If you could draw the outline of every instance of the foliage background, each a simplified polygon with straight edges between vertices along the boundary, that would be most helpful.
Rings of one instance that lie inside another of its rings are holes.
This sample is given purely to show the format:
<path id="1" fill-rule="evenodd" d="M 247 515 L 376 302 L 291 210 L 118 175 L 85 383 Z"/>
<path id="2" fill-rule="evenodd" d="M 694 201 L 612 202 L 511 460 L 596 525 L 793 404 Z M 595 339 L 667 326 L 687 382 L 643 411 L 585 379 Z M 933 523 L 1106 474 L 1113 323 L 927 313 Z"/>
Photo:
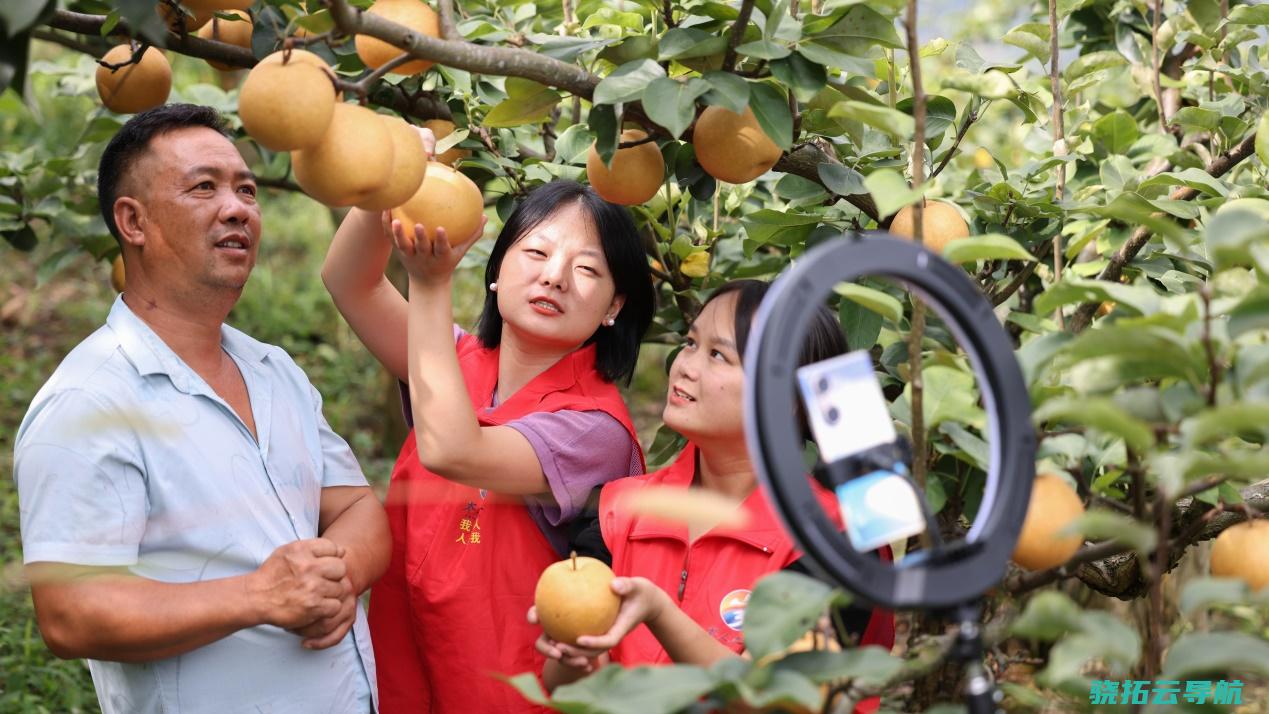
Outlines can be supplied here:
<path id="1" fill-rule="evenodd" d="M 456 27 L 475 48 L 510 47 L 538 57 L 515 70 L 544 66 L 549 85 L 446 67 L 422 77 L 368 85 L 370 101 L 419 118 L 451 116 L 472 156 L 462 167 L 485 187 L 494 231 L 515 193 L 556 176 L 579 178 L 590 142 L 614 149 L 617 111 L 655 131 L 672 172 L 661 195 L 635 211 L 660 274 L 662 308 L 628 397 L 654 461 L 672 452 L 673 436 L 658 431 L 665 362 L 704 293 L 730 277 L 773 276 L 809 246 L 847 229 L 886 227 L 890 213 L 924 194 L 954 200 L 976 234 L 947 253 L 977 279 L 1019 346 L 1041 436 L 1040 469 L 1067 474 L 1091 510 L 1079 526 L 1090 543 L 1066 569 L 1034 574 L 1012 572 L 989 601 L 989 667 L 1008 692 L 1010 709 L 1088 710 L 1088 681 L 1097 678 L 1243 678 L 1245 712 L 1263 708 L 1269 667 L 1269 604 L 1232 582 L 1205 578 L 1205 540 L 1266 505 L 1264 437 L 1269 419 L 1269 195 L 1266 186 L 1267 6 L 1181 1 L 1085 0 L 1058 3 L 1062 141 L 1055 142 L 1046 7 L 1012 0 L 920 5 L 926 118 L 915 122 L 901 2 L 592 2 L 461 2 Z M 259 4 L 251 54 L 165 35 L 149 15 L 154 2 L 53 1 L 8 3 L 0 15 L 16 47 L 30 41 L 25 91 L 0 95 L 0 284 L 0 472 L 11 470 L 13 433 L 33 394 L 68 349 L 101 323 L 113 297 L 107 278 L 115 248 L 96 213 L 92 184 L 96 156 L 121 120 L 98 106 L 91 80 L 102 28 L 128 26 L 190 54 L 248 66 L 297 27 L 328 32 L 333 19 L 320 3 L 272 0 Z M 323 392 L 330 421 L 353 445 L 369 475 L 382 485 L 401 433 L 393 388 L 336 314 L 316 275 L 337 216 L 291 190 L 286 156 L 258 150 L 245 138 L 240 146 L 268 185 L 261 262 L 231 321 L 251 334 L 289 349 Z M 947 640 L 937 619 L 905 614 L 894 657 L 861 649 L 815 661 L 777 655 L 835 594 L 801 581 L 770 585 L 776 608 L 755 604 L 749 621 L 768 623 L 771 658 L 751 668 L 605 675 L 573 691 L 575 710 L 619 711 L 625 692 L 699 692 L 758 705 L 818 705 L 819 683 L 848 679 L 847 696 L 884 689 L 888 708 L 917 712 L 952 698 L 956 673 L 940 666 Z M 867 280 L 833 299 L 854 348 L 870 347 L 899 427 L 926 439 L 924 489 L 948 536 L 960 535 L 976 512 L 986 461 L 982 413 L 968 365 L 934 315 L 922 329 L 902 286 Z M 88 711 L 97 708 L 82 664 L 53 661 L 39 641 L 20 574 L 16 495 L 9 480 L 0 483 L 0 711 Z M 744 187 L 715 184 L 692 160 L 690 121 L 705 103 L 749 104 L 786 153 L 774 172 Z M 176 76 L 172 101 L 196 101 L 233 113 L 236 79 L 215 74 L 200 58 L 169 52 Z M 480 291 L 477 249 L 461 282 L 460 321 L 470 325 Z M 351 83 L 365 76 L 349 44 L 317 47 Z M 677 708 L 671 697 L 642 697 L 640 711 Z M 926 152 L 917 181 L 911 159 L 919 126 Z M 1058 270 L 1049 251 L 1056 237 L 1064 260 Z M 571 75 L 542 57 L 586 70 Z M 921 370 L 908 352 L 920 343 Z M 423 43 L 421 53 L 453 50 Z"/>

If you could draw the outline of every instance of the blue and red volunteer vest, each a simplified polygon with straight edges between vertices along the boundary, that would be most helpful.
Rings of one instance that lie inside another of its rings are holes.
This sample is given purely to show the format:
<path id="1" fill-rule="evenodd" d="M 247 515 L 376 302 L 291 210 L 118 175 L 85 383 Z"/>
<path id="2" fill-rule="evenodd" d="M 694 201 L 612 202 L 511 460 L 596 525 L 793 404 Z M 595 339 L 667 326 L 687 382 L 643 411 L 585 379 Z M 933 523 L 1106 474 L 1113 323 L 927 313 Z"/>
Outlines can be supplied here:
<path id="1" fill-rule="evenodd" d="M 644 576 L 666 591 L 680 608 L 715 639 L 739 654 L 744 648 L 743 632 L 744 610 L 755 582 L 764 575 L 781 570 L 801 557 L 761 488 L 756 488 L 741 505 L 748 516 L 746 525 L 739 527 L 716 527 L 689 543 L 688 526 L 634 515 L 619 508 L 622 495 L 646 486 L 691 487 L 695 474 L 697 449 L 690 442 L 673 464 L 654 473 L 612 481 L 602 488 L 599 510 L 601 532 L 612 557 L 612 569 L 617 576 Z M 640 625 L 610 652 L 613 661 L 627 666 L 671 663 L 671 659 L 646 625 Z M 878 609 L 873 611 L 859 645 L 880 645 L 890 650 L 894 641 L 894 614 Z M 840 523 L 840 511 L 834 495 L 817 484 L 812 485 L 827 514 Z M 874 698 L 858 704 L 856 712 L 874 712 L 880 702 Z M 889 561 L 888 548 L 881 556 Z"/>
<path id="2" fill-rule="evenodd" d="M 450 482 L 422 467 L 413 432 L 404 442 L 393 472 L 385 504 L 393 540 L 392 558 L 386 574 L 372 588 L 368 617 L 377 666 L 381 714 L 540 711 L 495 677 L 542 671 L 543 659 L 533 647 L 541 628 L 527 624 L 526 617 L 540 572 L 559 558 L 519 497 L 502 495 Z M 465 385 L 481 426 L 499 426 L 532 413 L 568 410 L 600 410 L 619 420 L 637 444 L 636 433 L 618 389 L 594 370 L 594 345 L 572 352 L 490 412 L 483 409 L 491 400 L 498 378 L 498 349 L 485 349 L 473 335 L 463 335 L 456 346 Z"/>

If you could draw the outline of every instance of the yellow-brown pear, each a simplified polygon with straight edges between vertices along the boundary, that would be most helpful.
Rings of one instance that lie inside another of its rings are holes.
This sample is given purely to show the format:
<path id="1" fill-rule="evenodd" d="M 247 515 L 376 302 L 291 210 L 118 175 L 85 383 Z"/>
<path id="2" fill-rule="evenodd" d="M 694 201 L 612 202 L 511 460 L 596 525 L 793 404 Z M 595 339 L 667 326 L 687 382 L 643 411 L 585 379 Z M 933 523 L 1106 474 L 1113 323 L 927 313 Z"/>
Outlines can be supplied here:
<path id="1" fill-rule="evenodd" d="M 650 141 L 639 145 L 617 150 L 609 167 L 605 165 L 593 143 L 590 149 L 587 161 L 587 179 L 594 189 L 602 198 L 612 203 L 629 206 L 641 204 L 651 199 L 662 186 L 665 172 L 664 160 L 656 142 Z M 622 131 L 620 142 L 634 142 L 648 137 L 644 131 L 633 129 Z"/>
<path id="2" fill-rule="evenodd" d="M 196 12 L 205 12 L 209 13 L 217 11 L 238 10 L 246 10 L 253 4 L 254 0 L 182 0 L 182 4 L 189 9 Z"/>
<path id="3" fill-rule="evenodd" d="M 168 28 L 178 34 L 183 30 L 187 32 L 195 32 L 209 22 L 214 15 L 214 11 L 197 11 L 187 7 L 179 10 L 164 2 L 160 2 L 156 7 L 156 10 Z"/>
<path id="4" fill-rule="evenodd" d="M 446 165 L 434 161 L 428 163 L 425 177 L 419 188 L 411 198 L 392 212 L 393 218 L 401 221 L 406 234 L 413 237 L 413 228 L 416 223 L 424 226 L 429 237 L 434 237 L 437 228 L 444 228 L 451 245 L 464 241 L 471 237 L 479 227 L 483 212 L 483 198 L 479 188 L 464 174 Z"/>
<path id="5" fill-rule="evenodd" d="M 577 557 L 574 552 L 570 558 L 549 565 L 542 573 L 536 586 L 534 603 L 539 621 L 548 637 L 560 643 L 575 644 L 578 637 L 584 635 L 600 635 L 606 633 L 616 618 L 622 600 L 610 589 L 614 575 L 612 570 L 600 560 L 588 557 Z"/>
<path id="6" fill-rule="evenodd" d="M 735 184 L 742 184 L 754 180 L 770 169 L 780 159 L 781 151 L 762 129 L 752 111 L 747 106 L 741 115 L 717 105 L 706 107 L 697 120 L 692 140 L 698 162 L 704 170 L 716 179 Z"/>
<path id="7" fill-rule="evenodd" d="M 239 93 L 239 115 L 248 134 L 263 146 L 274 151 L 286 151 L 311 148 L 321 141 L 330 123 L 336 104 L 334 87 L 325 71 L 306 63 L 293 61 L 285 64 L 280 62 L 260 63 L 249 72 Z"/>
<path id="8" fill-rule="evenodd" d="M 922 221 L 923 229 L 922 241 L 924 246 L 940 254 L 951 241 L 967 237 L 969 233 L 968 226 L 957 209 L 952 205 L 943 201 L 927 200 L 924 205 Z M 889 229 L 890 233 L 910 239 L 915 239 L 915 206 L 909 205 L 902 208 L 895 216 Z"/>
<path id="9" fill-rule="evenodd" d="M 252 45 L 253 22 L 247 13 L 239 9 L 221 10 L 222 14 L 231 15 L 239 19 L 228 20 L 213 16 L 212 21 L 198 30 L 197 34 L 200 38 L 222 42 L 250 50 Z M 208 60 L 209 65 L 222 71 L 232 71 L 239 68 L 216 61 Z"/>
<path id="10" fill-rule="evenodd" d="M 139 62 L 127 65 L 114 70 L 99 65 L 96 70 L 96 87 L 103 104 L 112 111 L 123 114 L 140 112 L 163 104 L 169 96 L 172 80 L 171 67 L 161 51 L 153 47 L 147 47 Z M 104 55 L 102 61 L 114 65 L 129 61 L 134 51 L 127 43 L 113 48 Z"/>
<path id="11" fill-rule="evenodd" d="M 423 123 L 424 127 L 431 130 L 438 142 L 453 133 L 456 129 L 455 124 L 451 121 L 443 119 L 431 119 Z M 471 151 L 454 146 L 434 157 L 435 161 L 452 166 L 460 160 L 469 157 Z"/>
<path id="12" fill-rule="evenodd" d="M 1210 567 L 1212 576 L 1237 578 L 1246 582 L 1251 591 L 1255 592 L 1269 587 L 1269 520 L 1260 519 L 1237 524 L 1226 529 L 1217 537 L 1212 546 Z"/>
<path id="13" fill-rule="evenodd" d="M 1040 474 L 1034 480 L 1026 517 L 1012 557 L 1015 563 L 1029 570 L 1044 570 L 1063 564 L 1071 558 L 1083 543 L 1083 539 L 1080 535 L 1060 536 L 1056 535 L 1084 513 L 1084 506 L 1075 492 L 1061 477 L 1051 474 Z"/>
<path id="14" fill-rule="evenodd" d="M 404 204 L 416 193 L 426 176 L 428 160 L 421 137 L 416 129 L 400 118 L 380 115 L 389 130 L 393 146 L 393 160 L 388 183 L 356 205 L 360 208 L 372 211 L 390 210 Z"/>
<path id="15" fill-rule="evenodd" d="M 311 148 L 292 152 L 292 162 L 295 178 L 305 193 L 327 206 L 338 207 L 354 205 L 364 200 L 387 183 L 393 159 L 393 145 L 386 123 L 372 110 L 357 105 L 344 103 L 335 105 L 330 123 L 320 142 Z"/>
<path id="16" fill-rule="evenodd" d="M 432 37 L 440 37 L 439 17 L 436 12 L 420 0 L 376 0 L 366 12 L 402 25 L 417 33 Z M 367 67 L 375 70 L 403 53 L 402 49 L 373 37 L 359 34 L 355 36 L 355 47 L 358 55 Z M 410 61 L 392 70 L 394 74 L 411 75 L 423 72 L 432 66 L 433 62 L 419 59 Z"/>

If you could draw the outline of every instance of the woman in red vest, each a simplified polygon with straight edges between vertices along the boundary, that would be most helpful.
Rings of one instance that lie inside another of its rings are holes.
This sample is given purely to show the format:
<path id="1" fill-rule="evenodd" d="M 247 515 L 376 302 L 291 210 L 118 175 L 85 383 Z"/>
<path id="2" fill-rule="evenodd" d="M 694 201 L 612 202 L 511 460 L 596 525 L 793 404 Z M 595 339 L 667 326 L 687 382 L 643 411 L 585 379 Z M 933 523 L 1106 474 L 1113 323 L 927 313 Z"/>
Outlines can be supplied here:
<path id="1" fill-rule="evenodd" d="M 684 346 L 672 364 L 663 421 L 688 439 L 687 446 L 672 465 L 649 475 L 616 481 L 602 487 L 598 510 L 589 522 L 579 521 L 571 542 L 578 553 L 609 561 L 616 575 L 611 588 L 623 598 L 617 621 L 605 635 L 579 638 L 578 647 L 560 644 L 541 634 L 535 647 L 549 658 L 542 677 L 549 689 L 581 677 L 608 661 L 629 665 L 678 662 L 708 666 L 721 658 L 743 652 L 743 612 L 753 585 L 763 575 L 783 569 L 807 572 L 759 484 L 745 445 L 742 412 L 743 356 L 752 318 L 769 284 L 754 280 L 737 280 L 717 288 L 691 326 Z M 622 508 L 622 497 L 647 486 L 706 489 L 736 499 L 747 516 L 743 527 L 717 526 L 708 530 L 632 514 Z M 837 613 L 847 632 L 836 632 L 839 641 L 892 647 L 894 636 L 893 615 L 887 611 L 851 607 Z M 839 325 L 827 307 L 819 309 L 800 352 L 800 365 L 818 362 L 846 351 Z M 821 504 L 835 519 L 840 517 L 833 495 L 814 483 Z M 876 699 L 861 704 L 859 712 L 875 711 Z M 529 621 L 536 621 L 536 612 L 529 610 Z"/>
<path id="2" fill-rule="evenodd" d="M 615 384 L 631 377 L 641 339 L 655 310 L 647 259 L 627 209 L 604 202 L 590 188 L 560 180 L 535 189 L 511 214 L 493 246 L 486 269 L 487 292 L 475 335 L 454 326 L 450 280 L 459 260 L 481 235 L 450 237 L 354 208 L 338 230 L 323 267 L 323 278 L 339 310 L 373 354 L 409 389 L 406 401 L 413 428 L 400 451 L 385 501 L 394 542 L 390 569 L 372 589 L 368 616 L 376 664 L 380 713 L 525 711 L 531 708 L 497 676 L 540 670 L 544 662 L 531 646 L 538 632 L 523 620 L 540 571 L 563 555 L 567 527 L 596 485 L 643 468 L 642 454 L 629 415 Z M 410 278 L 407 301 L 383 275 L 394 246 Z"/>

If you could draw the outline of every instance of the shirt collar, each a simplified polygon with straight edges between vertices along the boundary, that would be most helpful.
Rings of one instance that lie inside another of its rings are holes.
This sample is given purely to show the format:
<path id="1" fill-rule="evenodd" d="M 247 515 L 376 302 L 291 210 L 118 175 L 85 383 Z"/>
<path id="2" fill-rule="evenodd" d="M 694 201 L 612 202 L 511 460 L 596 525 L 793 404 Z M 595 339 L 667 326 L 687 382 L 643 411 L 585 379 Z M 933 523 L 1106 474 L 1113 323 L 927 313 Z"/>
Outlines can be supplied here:
<path id="1" fill-rule="evenodd" d="M 192 390 L 192 381 L 196 376 L 184 361 L 142 320 L 131 310 L 120 295 L 116 298 L 105 323 L 115 334 L 123 352 L 141 376 L 156 374 L 167 375 L 177 387 L 187 392 Z M 245 362 L 261 362 L 268 356 L 268 346 L 227 325 L 221 325 L 221 345 L 229 353 Z"/>

